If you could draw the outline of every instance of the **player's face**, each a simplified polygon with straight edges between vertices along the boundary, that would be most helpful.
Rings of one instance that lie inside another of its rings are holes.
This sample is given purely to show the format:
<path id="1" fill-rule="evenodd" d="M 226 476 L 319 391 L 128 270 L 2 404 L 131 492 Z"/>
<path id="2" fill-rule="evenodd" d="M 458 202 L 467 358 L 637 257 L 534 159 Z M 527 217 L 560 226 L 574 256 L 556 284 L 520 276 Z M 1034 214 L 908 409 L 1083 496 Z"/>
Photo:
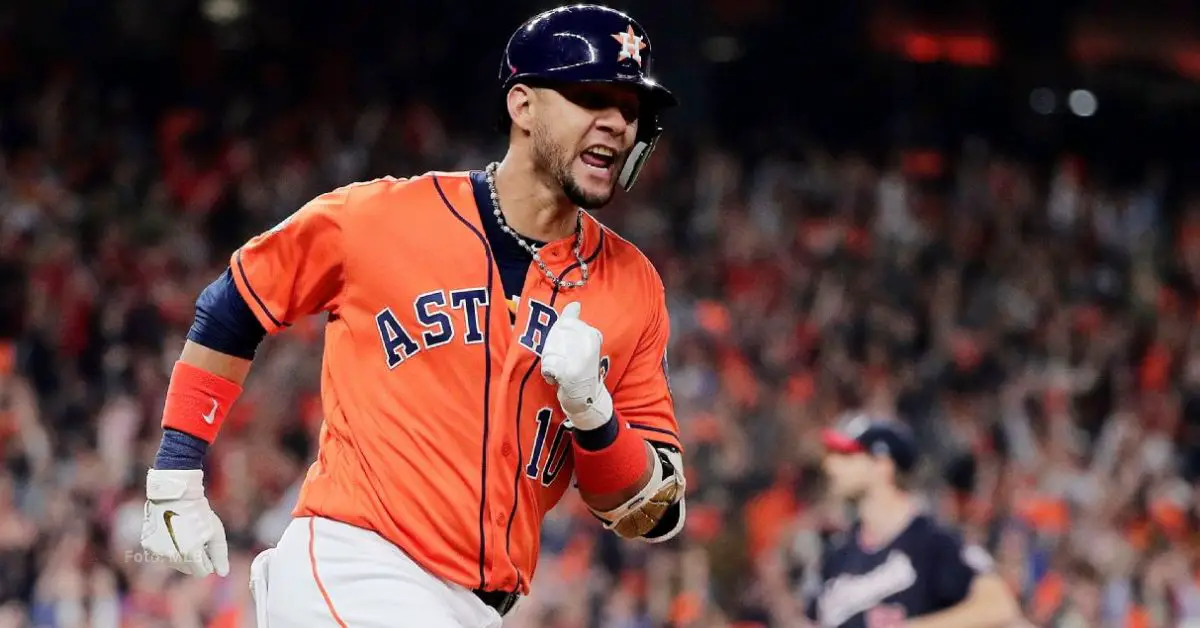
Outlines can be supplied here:
<path id="1" fill-rule="evenodd" d="M 640 96 L 633 88 L 606 84 L 574 84 L 542 90 L 541 106 L 532 130 L 532 143 L 535 163 L 539 169 L 553 177 L 572 203 L 584 209 L 598 209 L 610 201 L 621 169 L 634 142 L 640 108 Z"/>
<path id="2" fill-rule="evenodd" d="M 824 458 L 823 469 L 829 481 L 829 489 L 834 496 L 841 499 L 854 500 L 860 499 L 867 491 L 874 480 L 874 471 L 875 461 L 868 455 L 859 453 L 855 454 L 831 453 Z"/>

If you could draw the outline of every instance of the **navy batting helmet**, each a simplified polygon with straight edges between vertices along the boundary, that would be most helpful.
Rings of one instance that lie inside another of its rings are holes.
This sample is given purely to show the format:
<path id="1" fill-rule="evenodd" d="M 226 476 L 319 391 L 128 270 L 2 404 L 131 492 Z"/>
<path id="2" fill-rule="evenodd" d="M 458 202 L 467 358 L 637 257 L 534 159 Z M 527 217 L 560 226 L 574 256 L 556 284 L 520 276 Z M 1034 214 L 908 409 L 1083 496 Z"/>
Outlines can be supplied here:
<path id="1" fill-rule="evenodd" d="M 603 83 L 627 85 L 637 88 L 642 96 L 638 135 L 627 161 L 618 176 L 618 181 L 626 191 L 631 189 L 642 167 L 650 155 L 662 130 L 659 126 L 659 115 L 664 109 L 678 104 L 674 94 L 651 78 L 652 50 L 649 38 L 641 25 L 624 13 L 604 6 L 579 4 L 546 11 L 530 19 L 513 33 L 506 47 L 499 74 L 502 91 L 505 95 L 516 82 L 539 86 L 552 86 L 559 83 Z"/>

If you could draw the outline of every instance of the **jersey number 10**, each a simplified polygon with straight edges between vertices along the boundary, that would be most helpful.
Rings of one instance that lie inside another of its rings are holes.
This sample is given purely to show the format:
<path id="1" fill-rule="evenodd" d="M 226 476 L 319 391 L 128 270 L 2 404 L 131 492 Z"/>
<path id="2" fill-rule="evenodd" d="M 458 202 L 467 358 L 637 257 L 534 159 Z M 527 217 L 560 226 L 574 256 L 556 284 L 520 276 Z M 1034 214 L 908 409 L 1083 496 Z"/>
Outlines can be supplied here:
<path id="1" fill-rule="evenodd" d="M 571 443 L 570 430 L 566 428 L 562 420 L 554 425 L 554 432 L 545 462 L 541 462 L 548 438 L 555 409 L 547 407 L 538 410 L 536 416 L 537 429 L 532 450 L 525 468 L 526 476 L 533 480 L 539 480 L 544 487 L 550 487 L 563 468 Z"/>

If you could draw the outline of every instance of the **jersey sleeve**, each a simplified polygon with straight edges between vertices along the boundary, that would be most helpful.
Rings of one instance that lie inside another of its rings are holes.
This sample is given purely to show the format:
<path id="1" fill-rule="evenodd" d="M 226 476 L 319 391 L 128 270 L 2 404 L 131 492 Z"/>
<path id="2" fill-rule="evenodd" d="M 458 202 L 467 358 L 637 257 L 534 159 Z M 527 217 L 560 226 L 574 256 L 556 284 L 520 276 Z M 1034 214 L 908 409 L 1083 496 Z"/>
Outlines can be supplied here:
<path id="1" fill-rule="evenodd" d="M 344 254 L 342 230 L 348 191 L 344 188 L 316 197 L 273 228 L 251 239 L 231 255 L 230 266 L 237 289 L 267 333 L 274 333 L 303 317 L 325 311 L 335 311 L 342 290 Z"/>
<path id="2" fill-rule="evenodd" d="M 973 544 L 964 544 L 958 535 L 947 530 L 938 530 L 934 535 L 929 554 L 931 558 L 930 571 L 933 577 L 933 586 L 934 592 L 943 608 L 952 606 L 964 600 L 969 593 L 976 576 L 991 572 L 993 567 L 992 559 L 984 548 Z"/>
<path id="3" fill-rule="evenodd" d="M 631 359 L 629 367 L 612 393 L 615 413 L 641 434 L 646 440 L 682 450 L 668 378 L 667 351 L 670 324 L 665 302 L 665 295 L 661 289 L 653 300 L 654 306 L 647 326 Z"/>

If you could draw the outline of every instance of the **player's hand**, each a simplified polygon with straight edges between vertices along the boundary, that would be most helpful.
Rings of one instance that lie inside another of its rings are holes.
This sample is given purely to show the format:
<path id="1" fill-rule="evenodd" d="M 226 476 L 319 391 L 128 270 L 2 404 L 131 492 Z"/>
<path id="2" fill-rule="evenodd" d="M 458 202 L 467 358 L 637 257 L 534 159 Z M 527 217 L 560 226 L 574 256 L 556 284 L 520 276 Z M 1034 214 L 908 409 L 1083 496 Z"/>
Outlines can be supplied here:
<path id="1" fill-rule="evenodd" d="M 567 418 L 576 429 L 591 430 L 602 426 L 611 419 L 613 410 L 611 397 L 600 377 L 601 350 L 603 339 L 601 332 L 580 319 L 581 303 L 573 302 L 566 306 L 549 332 L 542 352 L 541 373 L 548 383 L 558 387 L 557 397 Z"/>
<path id="2" fill-rule="evenodd" d="M 204 494 L 202 470 L 151 470 L 147 474 L 147 498 L 141 536 L 141 545 L 145 550 L 162 558 L 176 570 L 194 576 L 206 576 L 214 572 L 223 577 L 229 573 L 228 547 L 223 524 L 211 508 Z"/>

